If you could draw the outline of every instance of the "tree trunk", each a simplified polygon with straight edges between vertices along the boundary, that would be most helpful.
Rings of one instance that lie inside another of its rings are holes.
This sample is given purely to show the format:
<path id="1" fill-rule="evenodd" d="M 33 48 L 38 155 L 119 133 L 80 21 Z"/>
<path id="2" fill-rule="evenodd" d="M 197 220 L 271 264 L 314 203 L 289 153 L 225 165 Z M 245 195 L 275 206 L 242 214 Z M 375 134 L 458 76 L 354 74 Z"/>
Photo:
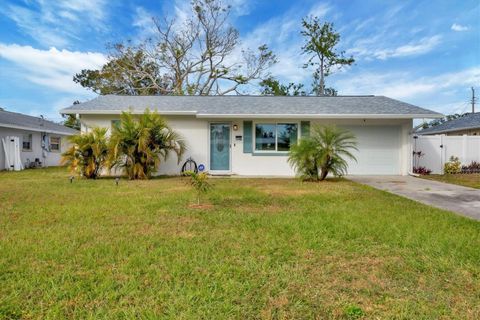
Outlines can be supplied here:
<path id="1" fill-rule="evenodd" d="M 320 78 L 318 95 L 323 96 L 325 95 L 325 88 L 324 71 L 324 60 L 322 56 L 321 60 L 320 71 Z"/>
<path id="2" fill-rule="evenodd" d="M 327 177 L 328 173 L 328 169 L 324 169 L 322 168 L 320 177 L 320 181 L 326 180 L 324 179 Z"/>

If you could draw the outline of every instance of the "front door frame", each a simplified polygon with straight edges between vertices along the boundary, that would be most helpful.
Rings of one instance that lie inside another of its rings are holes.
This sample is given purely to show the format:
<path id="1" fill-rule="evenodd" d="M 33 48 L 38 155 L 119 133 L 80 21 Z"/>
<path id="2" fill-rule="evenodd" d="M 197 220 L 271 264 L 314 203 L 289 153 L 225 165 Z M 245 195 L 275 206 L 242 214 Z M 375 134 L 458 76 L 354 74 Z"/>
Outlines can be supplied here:
<path id="1" fill-rule="evenodd" d="M 216 174 L 220 175 L 225 174 L 231 174 L 232 164 L 232 122 L 230 121 L 216 121 L 212 122 L 208 122 L 208 137 L 207 142 L 208 158 L 208 162 L 209 172 L 214 175 Z M 212 170 L 211 167 L 211 147 L 210 149 L 211 143 L 211 125 L 215 125 L 213 124 L 221 124 L 228 125 L 229 127 L 228 150 L 229 148 L 229 169 L 227 170 Z"/>

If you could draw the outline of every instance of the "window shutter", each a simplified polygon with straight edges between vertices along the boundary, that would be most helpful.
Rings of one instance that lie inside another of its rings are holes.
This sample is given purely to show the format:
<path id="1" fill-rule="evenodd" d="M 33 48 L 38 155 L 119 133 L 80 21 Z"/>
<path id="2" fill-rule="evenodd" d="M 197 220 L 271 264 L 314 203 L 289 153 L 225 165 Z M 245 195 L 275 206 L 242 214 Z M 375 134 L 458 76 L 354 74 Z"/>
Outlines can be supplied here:
<path id="1" fill-rule="evenodd" d="M 308 137 L 310 134 L 310 121 L 301 121 L 301 137 Z"/>
<path id="2" fill-rule="evenodd" d="M 244 138 L 243 145 L 243 152 L 246 153 L 252 153 L 253 148 L 252 147 L 252 121 L 244 121 L 243 124 L 243 134 Z"/>

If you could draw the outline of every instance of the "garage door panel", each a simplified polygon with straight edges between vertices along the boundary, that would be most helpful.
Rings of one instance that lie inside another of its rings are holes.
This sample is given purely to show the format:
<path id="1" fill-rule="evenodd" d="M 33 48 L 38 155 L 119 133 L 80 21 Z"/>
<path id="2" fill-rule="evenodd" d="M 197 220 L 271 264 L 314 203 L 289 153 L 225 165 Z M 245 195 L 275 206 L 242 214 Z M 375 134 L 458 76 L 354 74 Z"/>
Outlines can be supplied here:
<path id="1" fill-rule="evenodd" d="M 356 175 L 395 175 L 400 174 L 400 140 L 401 128 L 398 126 L 370 126 L 366 127 L 360 126 L 350 126 L 345 128 L 353 132 L 357 138 L 358 144 L 358 151 L 353 152 L 358 161 L 349 161 L 349 166 L 348 173 Z"/>

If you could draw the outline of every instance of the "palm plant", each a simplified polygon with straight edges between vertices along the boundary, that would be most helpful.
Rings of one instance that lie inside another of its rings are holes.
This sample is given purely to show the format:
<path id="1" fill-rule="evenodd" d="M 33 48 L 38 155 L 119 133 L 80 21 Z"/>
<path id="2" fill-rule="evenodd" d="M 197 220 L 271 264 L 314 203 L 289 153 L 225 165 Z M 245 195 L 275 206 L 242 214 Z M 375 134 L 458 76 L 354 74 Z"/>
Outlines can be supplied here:
<path id="1" fill-rule="evenodd" d="M 88 133 L 80 134 L 69 137 L 69 140 L 72 145 L 67 151 L 62 154 L 62 164 L 67 165 L 71 171 L 90 179 L 96 179 L 106 165 L 108 149 L 107 129 L 95 127 L 91 129 Z"/>
<path id="2" fill-rule="evenodd" d="M 122 112 L 121 119 L 119 125 L 114 127 L 110 140 L 110 160 L 109 158 L 110 168 L 119 168 L 124 170 L 130 179 L 148 179 L 158 168 L 162 160 L 166 161 L 172 151 L 175 153 L 179 162 L 185 150 L 185 144 L 180 135 L 171 129 L 168 125 L 165 119 L 155 112 L 151 112 L 147 109 L 144 113 L 136 118 L 129 112 Z"/>
<path id="3" fill-rule="evenodd" d="M 356 160 L 355 156 L 351 153 L 351 150 L 358 150 L 355 136 L 350 131 L 333 126 L 313 126 L 310 137 L 301 139 L 298 143 L 292 146 L 289 152 L 289 162 L 304 180 L 323 181 L 330 172 L 337 176 L 341 176 L 347 174 L 348 165 L 346 158 Z"/>
<path id="4" fill-rule="evenodd" d="M 197 194 L 197 205 L 200 205 L 200 201 L 201 195 L 209 191 L 212 187 L 208 180 L 208 176 L 205 172 L 199 173 L 197 173 L 193 171 L 187 171 L 184 173 L 186 176 L 190 176 L 189 184 L 196 190 Z"/>

